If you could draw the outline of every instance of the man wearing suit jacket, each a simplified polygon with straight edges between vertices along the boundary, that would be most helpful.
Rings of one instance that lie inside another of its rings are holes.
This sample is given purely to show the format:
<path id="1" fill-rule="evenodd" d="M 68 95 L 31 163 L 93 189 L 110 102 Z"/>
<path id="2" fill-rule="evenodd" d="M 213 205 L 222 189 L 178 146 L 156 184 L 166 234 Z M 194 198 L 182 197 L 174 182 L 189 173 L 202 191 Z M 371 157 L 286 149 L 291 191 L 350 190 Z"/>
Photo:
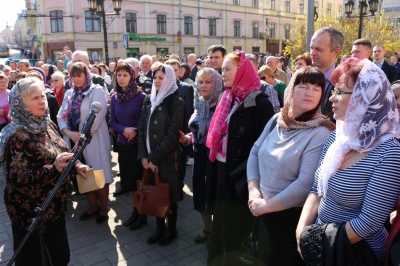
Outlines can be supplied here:
<path id="1" fill-rule="evenodd" d="M 315 32 L 311 39 L 310 48 L 310 54 L 312 61 L 313 66 L 316 66 L 324 75 L 326 79 L 326 85 L 325 89 L 324 98 L 321 104 L 321 112 L 325 115 L 329 116 L 333 121 L 332 102 L 328 101 L 331 95 L 331 91 L 334 87 L 330 80 L 332 72 L 333 72 L 336 66 L 336 61 L 338 56 L 341 52 L 342 47 L 344 42 L 344 36 L 341 32 L 334 28 L 330 27 L 325 27 L 320 29 Z"/>
<path id="2" fill-rule="evenodd" d="M 384 60 L 385 52 L 385 48 L 381 45 L 375 45 L 373 49 L 374 61 L 375 64 L 382 69 L 390 83 L 394 82 L 396 79 L 397 69 L 393 66 L 388 63 Z"/>
<path id="3" fill-rule="evenodd" d="M 190 67 L 191 71 L 189 78 L 194 81 L 195 81 L 198 70 L 198 68 L 196 64 L 197 57 L 196 55 L 192 53 L 187 56 L 188 66 Z"/>
<path id="4" fill-rule="evenodd" d="M 193 87 L 186 83 L 180 81 L 179 78 L 180 64 L 178 60 L 170 59 L 165 62 L 165 64 L 169 65 L 173 68 L 175 73 L 178 90 L 179 97 L 183 99 L 184 103 L 184 115 L 183 124 L 181 130 L 186 134 L 190 132 L 188 125 L 189 120 L 194 111 L 194 92 Z M 188 154 L 188 150 L 192 146 L 181 146 L 182 151 L 181 155 L 180 170 L 180 176 L 183 187 L 183 180 L 185 176 L 186 172 L 186 158 Z"/>
<path id="5" fill-rule="evenodd" d="M 152 57 L 149 55 L 142 55 L 139 62 L 141 71 L 144 75 L 152 79 L 152 72 L 151 68 L 152 62 Z"/>

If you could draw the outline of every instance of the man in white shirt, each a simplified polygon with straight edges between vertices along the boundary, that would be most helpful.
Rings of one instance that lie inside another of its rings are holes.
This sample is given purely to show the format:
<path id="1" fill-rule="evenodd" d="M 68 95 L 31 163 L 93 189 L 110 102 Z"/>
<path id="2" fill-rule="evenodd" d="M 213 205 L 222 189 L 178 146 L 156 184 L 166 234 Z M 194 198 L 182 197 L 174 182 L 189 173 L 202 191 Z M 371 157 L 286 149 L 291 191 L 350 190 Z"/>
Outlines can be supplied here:
<path id="1" fill-rule="evenodd" d="M 140 68 L 142 73 L 146 76 L 152 79 L 152 73 L 151 69 L 152 61 L 152 57 L 149 55 L 142 55 L 139 62 L 140 64 Z"/>
<path id="2" fill-rule="evenodd" d="M 379 67 L 380 67 L 385 74 L 390 83 L 391 83 L 396 80 L 396 72 L 397 72 L 396 68 L 385 61 L 385 50 L 383 46 L 381 45 L 376 45 L 373 47 L 374 63 Z"/>

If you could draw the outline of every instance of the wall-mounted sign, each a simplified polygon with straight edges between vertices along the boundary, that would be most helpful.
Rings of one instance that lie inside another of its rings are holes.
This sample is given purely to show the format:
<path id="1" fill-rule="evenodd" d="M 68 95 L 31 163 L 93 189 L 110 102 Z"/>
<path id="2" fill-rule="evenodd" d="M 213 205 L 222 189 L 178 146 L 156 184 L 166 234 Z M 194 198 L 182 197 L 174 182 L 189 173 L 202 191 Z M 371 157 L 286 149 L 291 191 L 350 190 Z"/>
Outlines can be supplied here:
<path id="1" fill-rule="evenodd" d="M 130 33 L 129 35 L 129 39 L 132 41 L 166 41 L 166 38 L 154 37 L 141 37 L 133 33 Z"/>

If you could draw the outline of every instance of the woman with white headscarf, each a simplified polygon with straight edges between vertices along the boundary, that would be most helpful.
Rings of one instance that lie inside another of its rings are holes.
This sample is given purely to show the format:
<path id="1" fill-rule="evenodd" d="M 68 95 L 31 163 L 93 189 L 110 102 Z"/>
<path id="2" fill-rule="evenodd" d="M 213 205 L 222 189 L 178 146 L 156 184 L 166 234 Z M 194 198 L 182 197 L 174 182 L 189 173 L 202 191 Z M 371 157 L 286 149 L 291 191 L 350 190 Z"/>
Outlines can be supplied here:
<path id="1" fill-rule="evenodd" d="M 175 239 L 177 234 L 176 226 L 177 214 L 177 202 L 183 200 L 183 192 L 178 170 L 179 160 L 179 129 L 182 127 L 184 106 L 183 100 L 178 95 L 175 73 L 170 65 L 159 64 L 153 68 L 153 82 L 151 94 L 146 97 L 143 103 L 143 110 L 139 121 L 138 136 L 138 159 L 140 159 L 144 168 L 149 170 L 149 177 L 151 176 L 151 172 L 158 171 L 161 181 L 170 184 L 170 207 L 172 214 L 168 216 L 168 228 L 167 230 L 164 218 L 157 218 L 157 227 L 154 233 L 147 241 L 148 244 L 154 244 L 158 242 L 161 246 L 167 245 Z M 143 223 L 148 222 L 144 219 Z"/>
<path id="2" fill-rule="evenodd" d="M 384 225 L 390 213 L 394 209 L 397 198 L 400 194 L 400 174 L 398 167 L 400 160 L 400 145 L 396 139 L 399 135 L 399 117 L 396 107 L 396 101 L 386 76 L 376 65 L 367 60 L 360 61 L 355 58 L 349 58 L 332 72 L 331 82 L 336 85 L 329 100 L 333 103 L 334 118 L 337 122 L 336 127 L 325 144 L 315 176 L 314 184 L 304 206 L 296 232 L 296 236 L 304 259 L 307 264 L 320 265 L 342 265 L 363 265 L 377 265 L 383 260 L 386 248 L 388 233 Z"/>

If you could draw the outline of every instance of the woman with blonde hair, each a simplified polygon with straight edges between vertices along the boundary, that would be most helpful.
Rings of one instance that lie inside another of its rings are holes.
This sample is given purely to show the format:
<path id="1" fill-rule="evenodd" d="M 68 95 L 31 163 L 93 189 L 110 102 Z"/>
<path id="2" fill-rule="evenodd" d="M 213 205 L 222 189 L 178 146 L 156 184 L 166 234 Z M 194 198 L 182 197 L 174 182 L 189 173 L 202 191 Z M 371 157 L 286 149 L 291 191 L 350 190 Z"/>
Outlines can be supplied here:
<path id="1" fill-rule="evenodd" d="M 276 79 L 273 70 L 268 66 L 264 65 L 259 69 L 258 74 L 259 78 L 264 81 L 273 86 L 274 90 L 278 93 L 278 97 L 280 105 L 280 107 L 283 107 L 284 101 L 284 97 L 286 86 L 286 85 L 283 81 Z"/>

